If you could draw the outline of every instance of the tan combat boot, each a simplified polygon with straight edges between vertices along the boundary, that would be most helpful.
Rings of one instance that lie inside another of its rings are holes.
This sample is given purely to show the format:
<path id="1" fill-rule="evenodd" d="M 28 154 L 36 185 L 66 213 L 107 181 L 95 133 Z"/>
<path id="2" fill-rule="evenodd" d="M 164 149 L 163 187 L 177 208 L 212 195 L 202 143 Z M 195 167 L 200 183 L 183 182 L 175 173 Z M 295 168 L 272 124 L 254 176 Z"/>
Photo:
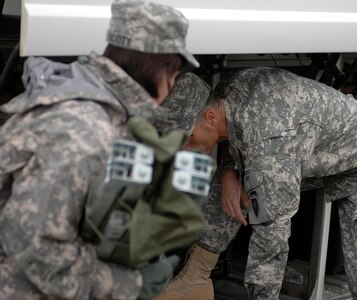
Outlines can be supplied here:
<path id="1" fill-rule="evenodd" d="M 194 244 L 190 250 L 188 258 L 183 268 L 173 279 L 165 291 L 153 300 L 214 300 L 214 293 L 212 281 L 210 277 L 211 272 L 217 262 L 219 255 L 207 251 L 197 244 Z"/>

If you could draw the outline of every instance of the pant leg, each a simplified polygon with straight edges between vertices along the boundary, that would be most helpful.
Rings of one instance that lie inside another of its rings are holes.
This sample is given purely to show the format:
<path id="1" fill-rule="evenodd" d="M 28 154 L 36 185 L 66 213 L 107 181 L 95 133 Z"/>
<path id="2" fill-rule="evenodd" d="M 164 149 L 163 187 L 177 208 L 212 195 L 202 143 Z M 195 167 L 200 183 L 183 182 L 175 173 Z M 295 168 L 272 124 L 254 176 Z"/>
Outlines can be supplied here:
<path id="1" fill-rule="evenodd" d="M 224 251 L 235 237 L 241 225 L 241 223 L 226 215 L 220 204 L 220 173 L 217 171 L 213 179 L 209 196 L 203 207 L 203 212 L 205 219 L 204 228 L 198 239 L 198 244 L 207 250 L 214 253 L 220 253 Z"/>
<path id="2" fill-rule="evenodd" d="M 245 275 L 245 282 L 250 298 L 256 300 L 278 300 L 284 275 L 289 250 L 288 239 L 290 235 L 291 224 L 289 219 L 284 221 L 277 221 L 267 226 L 258 225 L 254 225 L 249 247 L 249 253 Z"/>
<path id="3" fill-rule="evenodd" d="M 357 193 L 346 198 L 341 199 L 337 201 L 338 205 L 340 223 L 342 247 L 344 256 L 344 260 L 345 270 L 348 277 L 349 284 L 350 290 L 354 300 L 357 300 L 357 255 L 356 250 L 354 245 L 357 239 Z"/>

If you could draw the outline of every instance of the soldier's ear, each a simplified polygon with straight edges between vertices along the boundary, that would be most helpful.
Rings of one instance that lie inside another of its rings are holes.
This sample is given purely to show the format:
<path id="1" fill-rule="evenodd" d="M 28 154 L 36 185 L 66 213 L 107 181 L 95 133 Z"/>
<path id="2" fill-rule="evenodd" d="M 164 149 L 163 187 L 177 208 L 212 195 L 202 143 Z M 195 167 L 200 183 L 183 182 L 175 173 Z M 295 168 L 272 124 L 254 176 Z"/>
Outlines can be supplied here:
<path id="1" fill-rule="evenodd" d="M 214 109 L 210 108 L 208 108 L 205 113 L 205 119 L 207 123 L 211 126 L 215 126 L 217 125 L 218 117 L 217 113 Z"/>

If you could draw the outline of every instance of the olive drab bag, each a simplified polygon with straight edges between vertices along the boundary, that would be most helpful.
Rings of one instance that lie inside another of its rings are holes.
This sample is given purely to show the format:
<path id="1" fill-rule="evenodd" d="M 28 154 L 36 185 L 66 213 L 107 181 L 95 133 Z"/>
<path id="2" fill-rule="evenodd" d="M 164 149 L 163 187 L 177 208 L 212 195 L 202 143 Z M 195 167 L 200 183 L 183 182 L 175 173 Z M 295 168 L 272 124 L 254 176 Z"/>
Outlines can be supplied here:
<path id="1" fill-rule="evenodd" d="M 88 200 L 82 235 L 86 239 L 94 240 L 97 245 L 98 257 L 103 260 L 126 265 L 132 267 L 138 267 L 142 264 L 168 251 L 184 247 L 196 240 L 203 227 L 203 216 L 199 205 L 188 194 L 177 189 L 172 185 L 175 169 L 174 161 L 176 152 L 181 149 L 185 141 L 184 133 L 180 131 L 174 131 L 160 138 L 154 127 L 142 118 L 133 117 L 128 120 L 128 127 L 136 141 L 129 141 L 117 151 L 133 147 L 148 146 L 153 151 L 152 174 L 150 182 L 145 182 L 147 173 L 144 164 L 138 168 L 132 166 L 126 167 L 125 163 L 131 159 L 138 160 L 130 151 L 120 154 L 128 160 L 122 161 L 121 167 L 113 171 L 121 176 L 125 173 L 132 177 L 136 176 L 145 183 L 134 183 L 119 181 L 108 179 L 108 168 L 103 184 L 97 188 L 96 196 Z M 209 187 L 209 181 L 199 187 L 200 192 Z M 201 201 L 205 200 L 208 193 L 206 189 L 203 196 L 197 198 Z M 144 161 L 149 156 L 147 152 L 142 151 Z M 209 156 L 201 155 L 206 158 L 213 162 Z M 142 144 L 135 146 L 137 142 Z"/>

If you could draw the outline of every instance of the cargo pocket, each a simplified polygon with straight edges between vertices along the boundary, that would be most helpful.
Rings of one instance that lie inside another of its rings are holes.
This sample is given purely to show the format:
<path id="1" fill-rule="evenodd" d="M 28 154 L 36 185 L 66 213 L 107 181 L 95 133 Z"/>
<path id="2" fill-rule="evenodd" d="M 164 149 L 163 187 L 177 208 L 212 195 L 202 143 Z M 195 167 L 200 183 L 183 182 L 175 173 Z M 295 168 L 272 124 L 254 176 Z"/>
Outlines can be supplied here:
<path id="1" fill-rule="evenodd" d="M 249 219 L 249 223 L 253 225 L 258 224 L 266 226 L 272 223 L 272 221 L 268 215 L 266 210 L 265 203 L 265 198 L 262 186 L 264 180 L 263 176 L 260 172 L 256 171 L 248 171 L 245 176 L 244 179 L 245 188 L 250 201 Z"/>

